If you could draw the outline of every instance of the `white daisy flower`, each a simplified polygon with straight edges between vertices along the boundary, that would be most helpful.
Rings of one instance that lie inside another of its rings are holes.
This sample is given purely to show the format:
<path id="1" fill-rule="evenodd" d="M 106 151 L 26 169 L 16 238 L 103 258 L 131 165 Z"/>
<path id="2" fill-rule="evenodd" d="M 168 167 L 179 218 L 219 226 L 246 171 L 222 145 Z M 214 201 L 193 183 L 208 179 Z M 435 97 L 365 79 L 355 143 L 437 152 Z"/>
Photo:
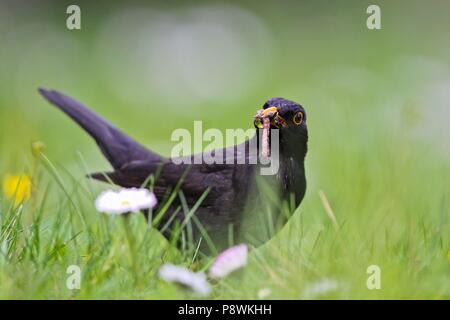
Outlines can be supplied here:
<path id="1" fill-rule="evenodd" d="M 160 268 L 159 273 L 159 277 L 164 280 L 168 282 L 173 282 L 178 284 L 184 287 L 189 289 L 198 295 L 202 296 L 206 296 L 210 294 L 211 290 L 210 286 L 206 278 L 206 275 L 202 272 L 196 273 L 186 268 L 177 266 L 170 264 L 165 264 Z"/>
<path id="2" fill-rule="evenodd" d="M 263 288 L 258 291 L 257 296 L 260 299 L 264 299 L 270 296 L 272 292 L 270 288 Z"/>
<path id="3" fill-rule="evenodd" d="M 304 289 L 303 294 L 303 298 L 306 299 L 310 299 L 329 293 L 338 289 L 338 282 L 334 280 L 328 279 L 323 279 L 321 280 L 313 283 L 309 285 Z"/>
<path id="4" fill-rule="evenodd" d="M 242 244 L 230 248 L 224 251 L 218 255 L 210 268 L 209 273 L 210 277 L 216 279 L 220 279 L 225 277 L 234 271 L 243 267 L 247 264 L 248 248 L 246 244 Z"/>
<path id="5" fill-rule="evenodd" d="M 135 188 L 127 189 L 124 188 L 116 192 L 112 190 L 108 190 L 101 193 L 96 200 L 95 204 L 97 211 L 112 214 L 122 214 L 132 212 L 139 212 L 140 210 L 153 208 L 157 202 L 155 195 L 148 190 Z"/>

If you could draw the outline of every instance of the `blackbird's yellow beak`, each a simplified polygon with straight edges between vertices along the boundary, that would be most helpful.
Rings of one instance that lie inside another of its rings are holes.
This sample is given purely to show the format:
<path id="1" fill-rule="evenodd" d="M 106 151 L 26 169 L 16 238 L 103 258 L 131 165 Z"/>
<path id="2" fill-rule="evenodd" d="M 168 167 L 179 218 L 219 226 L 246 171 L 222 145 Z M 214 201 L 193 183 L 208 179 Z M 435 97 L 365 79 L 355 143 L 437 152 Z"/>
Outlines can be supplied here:
<path id="1" fill-rule="evenodd" d="M 272 106 L 270 107 L 265 109 L 261 109 L 256 112 L 254 123 L 256 127 L 261 129 L 264 127 L 263 120 L 267 118 L 270 120 L 270 125 L 276 128 L 284 127 L 288 127 L 286 122 L 279 114 L 277 107 Z"/>
<path id="2" fill-rule="evenodd" d="M 273 107 L 266 108 L 268 109 L 263 109 L 261 113 L 261 116 L 264 117 L 271 117 L 278 113 L 278 111 L 277 107 L 271 106 Z"/>

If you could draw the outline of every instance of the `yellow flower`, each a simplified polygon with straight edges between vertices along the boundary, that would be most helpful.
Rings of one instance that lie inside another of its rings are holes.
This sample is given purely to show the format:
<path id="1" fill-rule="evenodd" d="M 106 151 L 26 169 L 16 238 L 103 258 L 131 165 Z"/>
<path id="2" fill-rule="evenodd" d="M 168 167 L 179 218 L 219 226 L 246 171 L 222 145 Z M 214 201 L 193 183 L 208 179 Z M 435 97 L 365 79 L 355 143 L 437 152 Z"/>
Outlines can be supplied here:
<path id="1" fill-rule="evenodd" d="M 14 199 L 15 206 L 19 205 L 30 198 L 31 194 L 31 182 L 30 178 L 26 175 L 22 174 L 23 175 L 7 175 L 4 179 L 3 184 L 3 188 L 5 195 L 8 199 Z"/>

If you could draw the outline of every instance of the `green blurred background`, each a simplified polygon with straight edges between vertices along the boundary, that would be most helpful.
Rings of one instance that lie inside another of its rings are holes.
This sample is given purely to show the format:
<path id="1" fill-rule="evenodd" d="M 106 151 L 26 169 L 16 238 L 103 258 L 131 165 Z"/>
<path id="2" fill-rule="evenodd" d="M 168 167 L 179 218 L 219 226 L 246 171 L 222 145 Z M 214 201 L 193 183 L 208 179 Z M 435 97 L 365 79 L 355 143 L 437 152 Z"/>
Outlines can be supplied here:
<path id="1" fill-rule="evenodd" d="M 448 157 L 450 75 L 448 30 L 450 26 L 448 1 L 378 1 L 382 15 L 382 30 L 368 30 L 366 25 L 368 1 L 280 1 L 220 2 L 216 1 L 106 2 L 100 3 L 78 2 L 81 8 L 82 27 L 80 31 L 66 29 L 66 9 L 70 1 L 45 2 L 2 1 L 0 9 L 0 112 L 2 167 L 20 166 L 23 151 L 35 138 L 46 142 L 49 156 L 69 165 L 76 150 L 80 150 L 93 162 L 101 158 L 87 136 L 61 114 L 46 103 L 37 93 L 38 86 L 56 89 L 75 97 L 93 108 L 145 144 L 165 154 L 171 152 L 170 134 L 176 127 L 191 128 L 193 120 L 204 120 L 204 127 L 233 128 L 247 128 L 252 126 L 251 117 L 264 101 L 273 96 L 282 96 L 300 102 L 308 111 L 311 140 L 310 160 L 323 158 L 354 146 L 356 137 L 365 136 L 358 148 L 373 148 L 374 157 L 380 156 L 372 143 L 375 136 L 381 135 L 383 144 L 392 143 L 391 137 L 400 135 L 429 146 L 431 150 L 423 155 Z"/>
<path id="2" fill-rule="evenodd" d="M 80 177 L 78 151 L 92 170 L 107 169 L 108 165 L 90 138 L 69 119 L 46 102 L 37 93 L 37 87 L 57 89 L 82 101 L 141 142 L 164 155 L 170 155 L 172 131 L 177 128 L 193 128 L 193 120 L 203 120 L 203 128 L 250 128 L 255 111 L 270 97 L 281 96 L 301 103 L 307 111 L 310 139 L 307 163 L 308 190 L 301 210 L 305 215 L 305 229 L 315 225 L 320 231 L 329 221 L 321 206 L 317 191 L 322 190 L 327 194 L 340 224 L 345 225 L 346 240 L 355 245 L 353 254 L 358 255 L 361 239 L 371 240 L 371 249 L 380 248 L 381 261 L 394 264 L 405 256 L 426 269 L 417 269 L 418 279 L 427 297 L 442 297 L 449 287 L 442 287 L 448 280 L 448 226 L 450 186 L 450 18 L 450 1 L 170 1 L 76 2 L 81 8 L 81 30 L 67 30 L 65 8 L 74 1 L 0 1 L 0 173 L 22 172 L 30 163 L 30 143 L 38 139 L 45 143 L 47 157 Z M 371 3 L 381 6 L 382 30 L 368 30 L 366 9 Z M 400 292 L 392 292 L 391 297 L 411 297 L 413 286 Z M 440 239 L 428 257 L 428 246 L 437 231 Z M 430 265 L 434 259 L 441 259 L 436 271 Z M 424 238 L 416 239 L 423 232 Z"/>

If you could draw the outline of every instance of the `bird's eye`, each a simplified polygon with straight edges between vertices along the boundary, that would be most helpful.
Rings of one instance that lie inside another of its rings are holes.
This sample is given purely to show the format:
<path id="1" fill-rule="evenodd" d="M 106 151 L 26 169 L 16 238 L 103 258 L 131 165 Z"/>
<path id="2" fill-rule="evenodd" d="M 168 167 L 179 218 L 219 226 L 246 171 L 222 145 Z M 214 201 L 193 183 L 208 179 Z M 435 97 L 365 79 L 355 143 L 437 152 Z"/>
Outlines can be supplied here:
<path id="1" fill-rule="evenodd" d="M 294 115 L 293 120 L 294 124 L 299 125 L 301 125 L 303 121 L 303 114 L 302 112 L 298 112 Z"/>
<path id="2" fill-rule="evenodd" d="M 264 127 L 263 124 L 262 120 L 259 118 L 255 118 L 254 123 L 254 124 L 257 128 L 262 129 Z"/>

